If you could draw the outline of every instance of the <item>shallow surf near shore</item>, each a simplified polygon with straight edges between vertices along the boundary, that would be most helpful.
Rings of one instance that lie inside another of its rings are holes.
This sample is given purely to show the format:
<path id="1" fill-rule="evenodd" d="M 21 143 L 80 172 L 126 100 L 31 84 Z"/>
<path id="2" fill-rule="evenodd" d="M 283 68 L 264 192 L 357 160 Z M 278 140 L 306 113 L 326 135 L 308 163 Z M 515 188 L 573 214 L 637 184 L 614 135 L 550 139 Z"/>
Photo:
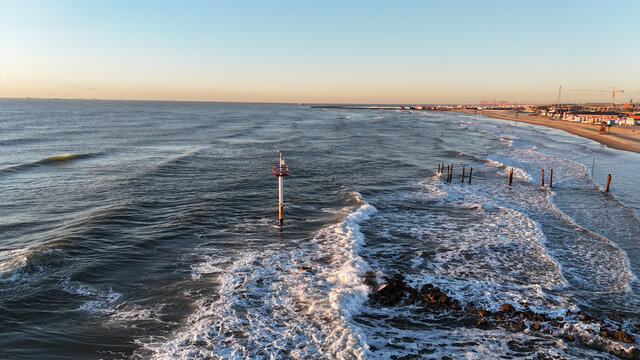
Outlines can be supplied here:
<path id="1" fill-rule="evenodd" d="M 640 131 L 634 131 L 619 127 L 613 127 L 607 130 L 607 134 L 600 134 L 599 131 L 600 126 L 553 119 L 522 112 L 517 112 L 514 110 L 491 110 L 477 111 L 466 109 L 455 110 L 456 111 L 471 114 L 482 115 L 495 118 L 520 122 L 544 126 L 564 130 L 570 133 L 593 140 L 615 149 L 640 153 Z"/>

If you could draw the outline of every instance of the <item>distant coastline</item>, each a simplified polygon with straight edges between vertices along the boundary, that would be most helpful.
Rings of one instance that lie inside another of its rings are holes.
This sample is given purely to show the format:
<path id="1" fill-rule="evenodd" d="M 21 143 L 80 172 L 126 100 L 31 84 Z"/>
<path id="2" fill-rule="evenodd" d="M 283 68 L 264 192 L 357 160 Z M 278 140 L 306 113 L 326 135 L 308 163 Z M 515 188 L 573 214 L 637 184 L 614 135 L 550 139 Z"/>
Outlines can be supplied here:
<path id="1" fill-rule="evenodd" d="M 459 112 L 469 114 L 475 114 L 489 117 L 526 123 L 564 130 L 569 133 L 593 140 L 614 149 L 638 153 L 640 154 L 640 131 L 635 131 L 630 128 L 626 128 L 618 126 L 613 126 L 607 129 L 607 133 L 603 135 L 599 133 L 600 125 L 596 125 L 562 120 L 556 120 L 549 118 L 511 109 L 505 110 L 479 110 L 453 107 L 453 106 L 422 106 L 418 109 L 408 106 L 387 106 L 365 105 L 351 105 L 336 104 L 332 105 L 311 105 L 310 108 L 322 108 L 355 110 L 355 109 L 378 110 L 415 110 L 448 111 Z"/>
<path id="2" fill-rule="evenodd" d="M 635 131 L 616 126 L 612 126 L 605 135 L 599 133 L 600 126 L 560 120 L 553 120 L 547 117 L 538 116 L 522 112 L 518 112 L 516 116 L 516 110 L 492 110 L 476 111 L 469 109 L 452 109 L 450 110 L 470 114 L 474 114 L 483 115 L 489 117 L 544 126 L 563 130 L 575 135 L 590 139 L 615 149 L 633 152 L 640 154 L 640 131 Z"/>

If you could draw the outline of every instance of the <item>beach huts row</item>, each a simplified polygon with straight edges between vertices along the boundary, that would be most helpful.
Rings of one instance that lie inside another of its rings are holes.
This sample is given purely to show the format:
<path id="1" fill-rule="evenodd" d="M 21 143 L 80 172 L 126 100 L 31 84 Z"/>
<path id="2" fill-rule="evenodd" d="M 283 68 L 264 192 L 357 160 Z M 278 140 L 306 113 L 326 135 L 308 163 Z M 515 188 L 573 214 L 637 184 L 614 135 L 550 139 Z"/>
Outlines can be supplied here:
<path id="1" fill-rule="evenodd" d="M 600 124 L 604 123 L 608 125 L 640 125 L 640 115 L 622 116 L 616 114 L 605 114 L 583 113 L 571 114 L 573 113 L 565 113 L 561 116 L 563 120 L 593 124 Z"/>
<path id="2" fill-rule="evenodd" d="M 613 112 L 571 112 L 559 111 L 554 109 L 554 110 L 541 111 L 539 115 L 551 117 L 561 120 L 586 123 L 591 124 L 600 124 L 604 123 L 608 125 L 640 125 L 640 115 L 624 115 Z"/>

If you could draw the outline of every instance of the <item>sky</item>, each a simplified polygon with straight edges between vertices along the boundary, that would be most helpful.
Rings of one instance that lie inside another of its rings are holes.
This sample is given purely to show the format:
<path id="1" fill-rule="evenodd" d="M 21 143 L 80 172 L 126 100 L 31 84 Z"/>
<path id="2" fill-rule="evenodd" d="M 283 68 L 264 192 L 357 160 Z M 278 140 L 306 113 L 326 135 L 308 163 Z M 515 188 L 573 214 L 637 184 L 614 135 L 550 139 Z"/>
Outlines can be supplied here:
<path id="1" fill-rule="evenodd" d="M 369 1 L 276 1 L 177 1 L 0 0 L 0 97 L 75 98 L 216 101 L 394 104 L 472 103 L 494 99 L 520 103 L 555 103 L 562 85 L 561 102 L 610 101 L 612 94 L 600 91 L 615 87 L 626 92 L 616 94 L 616 102 L 640 101 L 640 0 L 582 1 L 511 0 Z"/>

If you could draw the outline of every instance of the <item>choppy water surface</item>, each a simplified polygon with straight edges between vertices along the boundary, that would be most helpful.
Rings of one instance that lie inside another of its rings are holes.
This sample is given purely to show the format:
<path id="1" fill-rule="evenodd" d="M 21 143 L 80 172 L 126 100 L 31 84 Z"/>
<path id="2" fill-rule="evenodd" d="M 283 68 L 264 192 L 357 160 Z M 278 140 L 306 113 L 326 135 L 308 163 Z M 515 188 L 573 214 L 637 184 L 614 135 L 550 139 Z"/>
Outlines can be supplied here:
<path id="1" fill-rule="evenodd" d="M 151 102 L 1 100 L 0 115 L 0 358 L 158 358 L 295 358 L 393 359 L 398 358 L 611 358 L 610 349 L 638 346 L 600 339 L 597 347 L 589 342 L 590 330 L 599 331 L 599 324 L 571 321 L 549 331 L 514 331 L 501 327 L 483 330 L 454 311 L 427 311 L 415 305 L 382 306 L 369 300 L 370 288 L 363 283 L 364 272 L 373 271 L 379 279 L 401 273 L 412 287 L 432 283 L 462 303 L 495 311 L 505 302 L 554 316 L 563 316 L 567 310 L 588 313 L 638 336 L 640 249 L 639 195 L 640 155 L 614 150 L 557 130 L 457 113 L 322 109 L 291 105 Z M 277 183 L 269 168 L 277 162 L 277 150 L 282 148 L 293 175 L 285 179 L 286 225 L 280 230 L 277 226 Z M 438 162 L 455 165 L 451 184 L 436 174 Z M 554 170 L 553 189 L 540 186 L 541 169 Z M 473 184 L 461 183 L 461 167 L 473 168 Z M 608 173 L 614 175 L 610 195 L 601 192 Z M 516 176 L 509 189 L 505 178 L 512 167 Z M 582 340 L 568 341 L 563 333 Z"/>

